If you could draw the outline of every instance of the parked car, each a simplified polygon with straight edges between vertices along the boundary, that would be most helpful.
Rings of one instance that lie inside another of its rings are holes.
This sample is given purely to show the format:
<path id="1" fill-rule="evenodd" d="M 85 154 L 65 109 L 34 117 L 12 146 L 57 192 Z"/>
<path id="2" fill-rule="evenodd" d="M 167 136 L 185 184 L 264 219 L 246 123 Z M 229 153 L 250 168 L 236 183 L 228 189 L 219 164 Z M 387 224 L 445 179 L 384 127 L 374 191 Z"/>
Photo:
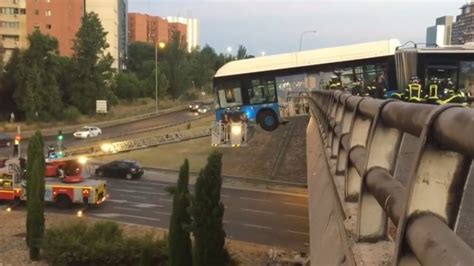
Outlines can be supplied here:
<path id="1" fill-rule="evenodd" d="M 83 128 L 73 133 L 73 136 L 77 138 L 87 138 L 94 137 L 98 136 L 102 134 L 102 130 L 100 128 L 93 126 L 84 126 Z"/>
<path id="2" fill-rule="evenodd" d="M 203 105 L 203 103 L 201 102 L 194 102 L 189 105 L 190 111 L 194 111 L 192 112 L 198 111 L 199 107 Z"/>
<path id="3" fill-rule="evenodd" d="M 123 177 L 129 180 L 136 178 L 140 178 L 144 172 L 143 167 L 138 163 L 134 161 L 124 160 L 116 160 L 118 161 L 113 161 L 98 167 L 95 172 L 97 176 L 104 177 L 102 176 L 113 177 Z"/>
<path id="4" fill-rule="evenodd" d="M 203 114 L 207 113 L 211 111 L 211 108 L 209 106 L 203 105 L 199 107 L 197 111 L 199 112 L 197 113 Z"/>
<path id="5" fill-rule="evenodd" d="M 0 133 L 0 147 L 8 147 L 12 145 L 13 143 L 13 138 L 8 134 L 4 133 Z"/>

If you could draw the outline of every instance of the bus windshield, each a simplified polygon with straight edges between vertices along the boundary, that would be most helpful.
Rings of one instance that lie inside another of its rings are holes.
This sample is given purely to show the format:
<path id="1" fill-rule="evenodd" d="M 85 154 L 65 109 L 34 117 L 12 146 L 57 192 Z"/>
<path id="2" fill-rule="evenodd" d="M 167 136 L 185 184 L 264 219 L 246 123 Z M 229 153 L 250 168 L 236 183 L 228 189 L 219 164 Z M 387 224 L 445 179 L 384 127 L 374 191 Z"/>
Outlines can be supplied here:
<path id="1" fill-rule="evenodd" d="M 228 108 L 240 106 L 243 104 L 241 90 L 240 81 L 231 81 L 233 82 L 229 82 L 223 83 L 217 87 L 217 96 L 220 109 L 221 108 Z"/>

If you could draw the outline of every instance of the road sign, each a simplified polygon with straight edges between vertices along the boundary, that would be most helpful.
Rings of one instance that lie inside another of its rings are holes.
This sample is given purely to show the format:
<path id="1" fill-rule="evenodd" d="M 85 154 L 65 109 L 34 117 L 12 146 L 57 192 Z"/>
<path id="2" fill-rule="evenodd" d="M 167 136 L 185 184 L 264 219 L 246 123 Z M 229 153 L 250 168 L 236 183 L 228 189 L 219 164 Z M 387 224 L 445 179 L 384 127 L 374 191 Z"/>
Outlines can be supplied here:
<path id="1" fill-rule="evenodd" d="M 96 113 L 107 113 L 107 101 L 105 100 L 97 100 L 96 103 Z"/>

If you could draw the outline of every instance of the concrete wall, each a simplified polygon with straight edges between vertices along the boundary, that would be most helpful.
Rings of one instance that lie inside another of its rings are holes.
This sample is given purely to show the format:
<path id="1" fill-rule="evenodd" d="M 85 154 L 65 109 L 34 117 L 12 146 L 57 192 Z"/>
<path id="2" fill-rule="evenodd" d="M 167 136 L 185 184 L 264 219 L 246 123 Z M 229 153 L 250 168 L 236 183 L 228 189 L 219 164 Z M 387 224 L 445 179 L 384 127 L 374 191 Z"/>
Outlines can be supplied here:
<path id="1" fill-rule="evenodd" d="M 307 165 L 308 177 L 308 188 L 309 196 L 308 200 L 309 208 L 310 238 L 310 251 L 311 265 L 354 265 L 354 261 L 351 250 L 349 248 L 349 240 L 347 237 L 344 225 L 344 216 L 337 193 L 334 186 L 324 151 L 324 145 L 315 119 L 311 117 L 307 130 L 307 142 L 306 149 L 308 161 Z"/>

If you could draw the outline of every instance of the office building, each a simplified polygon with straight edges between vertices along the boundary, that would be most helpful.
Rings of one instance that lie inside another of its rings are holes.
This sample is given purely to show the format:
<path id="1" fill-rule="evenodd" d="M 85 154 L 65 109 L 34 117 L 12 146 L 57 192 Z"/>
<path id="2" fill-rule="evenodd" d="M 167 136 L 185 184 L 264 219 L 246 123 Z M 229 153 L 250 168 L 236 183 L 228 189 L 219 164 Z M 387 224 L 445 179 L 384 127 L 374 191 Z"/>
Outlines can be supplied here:
<path id="1" fill-rule="evenodd" d="M 15 49 L 22 49 L 27 47 L 28 43 L 27 39 L 26 10 L 26 0 L 20 0 L 14 1 L 10 0 L 0 0 L 0 59 L 3 63 L 7 63 L 12 53 Z"/>
<path id="2" fill-rule="evenodd" d="M 58 1 L 46 0 L 42 1 L 32 0 L 26 0 L 27 34 L 30 34 L 37 29 L 43 33 L 55 37 L 58 41 L 60 54 L 64 56 L 70 56 L 74 53 L 72 49 L 75 36 L 81 25 L 82 19 L 84 12 L 84 0 L 64 0 Z"/>
<path id="3" fill-rule="evenodd" d="M 86 0 L 86 4 L 85 8 L 87 13 L 92 12 L 96 13 L 101 21 L 104 30 L 108 33 L 106 37 L 109 46 L 106 50 L 106 53 L 110 53 L 114 60 L 112 67 L 119 70 L 123 68 L 126 56 L 127 36 L 127 14 L 128 16 L 127 7 L 127 0 Z"/>
<path id="4" fill-rule="evenodd" d="M 187 27 L 186 35 L 186 39 L 188 47 L 188 51 L 190 51 L 195 48 L 199 46 L 200 42 L 200 27 L 199 22 L 198 20 L 194 18 L 174 17 L 167 17 L 168 22 L 173 23 L 181 23 L 186 25 Z"/>
<path id="5" fill-rule="evenodd" d="M 172 31 L 179 31 L 186 40 L 187 36 L 188 28 L 186 24 L 181 23 L 177 22 L 171 22 L 166 19 L 162 18 L 158 16 L 151 16 L 146 14 L 134 13 L 130 13 L 128 16 L 128 37 L 130 42 L 145 42 L 156 43 L 163 42 L 168 43 L 172 35 Z"/>
<path id="6" fill-rule="evenodd" d="M 452 44 L 464 44 L 470 42 L 474 42 L 474 3 L 468 3 L 461 7 L 461 14 L 456 17 L 456 22 L 453 23 L 452 32 L 452 36 L 451 40 Z"/>
<path id="7" fill-rule="evenodd" d="M 445 17 L 440 17 L 436 19 L 436 24 L 433 26 L 427 28 L 426 35 L 426 42 L 427 46 L 434 45 L 443 46 L 451 44 L 451 39 L 453 20 L 454 20 L 453 16 L 443 16 Z"/>

